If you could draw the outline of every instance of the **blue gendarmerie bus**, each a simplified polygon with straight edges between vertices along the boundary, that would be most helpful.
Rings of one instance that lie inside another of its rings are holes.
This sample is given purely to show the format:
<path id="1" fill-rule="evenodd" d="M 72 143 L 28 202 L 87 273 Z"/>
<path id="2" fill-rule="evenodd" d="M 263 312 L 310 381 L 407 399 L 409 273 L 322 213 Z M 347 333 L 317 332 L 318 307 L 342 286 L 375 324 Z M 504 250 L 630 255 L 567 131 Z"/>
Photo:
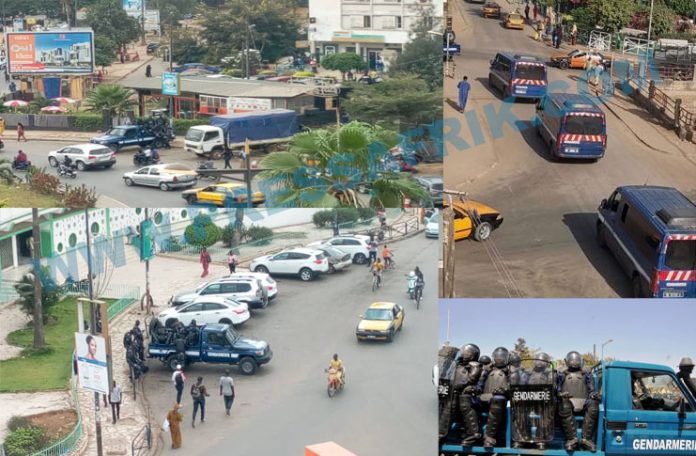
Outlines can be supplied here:
<path id="1" fill-rule="evenodd" d="M 548 84 L 546 63 L 533 56 L 515 55 L 508 53 L 498 53 L 490 62 L 490 66 L 488 79 L 490 87 L 499 89 L 503 95 L 504 99 L 512 101 L 517 98 L 539 99 L 546 94 Z"/>

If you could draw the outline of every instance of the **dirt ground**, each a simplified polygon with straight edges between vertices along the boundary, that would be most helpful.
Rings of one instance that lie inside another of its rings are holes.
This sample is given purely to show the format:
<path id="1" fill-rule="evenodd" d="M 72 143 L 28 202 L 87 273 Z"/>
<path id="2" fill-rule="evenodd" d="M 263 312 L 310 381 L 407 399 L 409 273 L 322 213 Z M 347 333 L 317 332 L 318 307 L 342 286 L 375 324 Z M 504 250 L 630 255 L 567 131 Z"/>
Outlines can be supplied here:
<path id="1" fill-rule="evenodd" d="M 8 334 L 14 331 L 25 327 L 29 321 L 28 317 L 24 314 L 19 305 L 14 304 L 4 307 L 0 313 L 2 314 L 2 325 L 0 325 L 0 360 L 9 359 L 18 356 L 22 350 L 22 348 L 7 344 L 6 338 Z"/>
<path id="2" fill-rule="evenodd" d="M 35 425 L 42 428 L 55 439 L 59 439 L 62 438 L 72 431 L 77 421 L 77 415 L 74 409 L 65 409 L 38 414 L 27 417 L 30 422 Z"/>
<path id="3" fill-rule="evenodd" d="M 421 163 L 416 166 L 416 168 L 418 171 L 418 175 L 437 175 L 442 176 L 443 170 L 443 163 Z"/>

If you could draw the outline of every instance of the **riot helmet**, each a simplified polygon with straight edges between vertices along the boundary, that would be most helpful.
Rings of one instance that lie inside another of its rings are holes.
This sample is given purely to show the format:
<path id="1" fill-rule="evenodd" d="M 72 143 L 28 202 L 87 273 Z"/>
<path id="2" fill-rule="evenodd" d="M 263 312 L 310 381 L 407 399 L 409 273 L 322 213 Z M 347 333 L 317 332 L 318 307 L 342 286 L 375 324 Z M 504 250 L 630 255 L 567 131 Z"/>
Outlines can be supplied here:
<path id="1" fill-rule="evenodd" d="M 478 361 L 480 353 L 480 350 L 478 346 L 474 344 L 466 344 L 461 348 L 460 355 L 461 362 L 465 363 Z"/>
<path id="2" fill-rule="evenodd" d="M 487 366 L 491 364 L 492 362 L 491 358 L 489 356 L 485 355 L 479 358 L 479 363 L 483 365 L 483 366 Z"/>
<path id="3" fill-rule="evenodd" d="M 584 364 L 584 361 L 582 357 L 579 352 L 575 351 L 571 351 L 566 355 L 565 360 L 566 366 L 571 370 L 581 370 Z"/>
<path id="4" fill-rule="evenodd" d="M 512 351 L 514 352 L 510 352 L 509 359 L 509 363 L 511 366 L 518 367 L 521 365 L 521 360 L 520 355 L 516 352 Z"/>
<path id="5" fill-rule="evenodd" d="M 541 352 L 536 356 L 533 364 L 536 371 L 541 371 L 545 370 L 550 366 L 551 362 L 551 358 L 547 353 Z"/>
<path id="6" fill-rule="evenodd" d="M 493 365 L 500 368 L 507 366 L 509 361 L 509 352 L 506 348 L 502 347 L 497 347 L 492 354 Z"/>

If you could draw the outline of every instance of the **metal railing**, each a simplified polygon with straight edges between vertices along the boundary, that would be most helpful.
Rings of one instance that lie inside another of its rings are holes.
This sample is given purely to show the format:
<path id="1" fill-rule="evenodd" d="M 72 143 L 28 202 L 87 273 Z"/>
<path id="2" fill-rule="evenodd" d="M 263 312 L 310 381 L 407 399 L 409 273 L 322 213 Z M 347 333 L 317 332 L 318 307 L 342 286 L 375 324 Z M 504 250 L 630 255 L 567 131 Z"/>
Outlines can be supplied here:
<path id="1" fill-rule="evenodd" d="M 149 423 L 142 428 L 133 440 L 131 444 L 131 456 L 139 455 L 143 452 L 142 450 L 146 449 L 148 450 L 152 448 L 152 431 Z"/>

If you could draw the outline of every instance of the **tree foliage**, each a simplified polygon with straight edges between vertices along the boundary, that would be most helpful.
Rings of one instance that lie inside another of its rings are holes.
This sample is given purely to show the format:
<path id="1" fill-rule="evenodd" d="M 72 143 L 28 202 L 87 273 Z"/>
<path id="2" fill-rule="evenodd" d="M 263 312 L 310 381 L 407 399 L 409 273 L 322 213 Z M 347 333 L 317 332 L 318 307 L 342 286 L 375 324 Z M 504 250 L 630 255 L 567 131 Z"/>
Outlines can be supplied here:
<path id="1" fill-rule="evenodd" d="M 140 31 L 138 23 L 136 19 L 128 16 L 122 6 L 121 2 L 116 2 L 112 0 L 98 0 L 96 3 L 88 8 L 86 22 L 93 29 L 96 37 L 101 35 L 112 41 L 117 47 L 125 45 L 133 41 L 139 37 Z"/>
<path id="2" fill-rule="evenodd" d="M 390 74 L 395 75 L 402 73 L 409 73 L 417 75 L 426 82 L 431 89 L 442 89 L 443 83 L 442 42 L 441 37 L 429 33 L 432 28 L 434 19 L 432 9 L 424 9 L 421 16 L 412 30 L 411 39 L 405 46 L 403 51 L 389 69 Z"/>
<path id="3" fill-rule="evenodd" d="M 133 91 L 122 86 L 118 85 L 104 84 L 100 84 L 87 94 L 86 100 L 88 105 L 88 110 L 94 112 L 101 112 L 105 108 L 109 108 L 113 115 L 121 115 L 131 106 L 132 102 L 129 98 L 134 95 Z"/>
<path id="4" fill-rule="evenodd" d="M 692 18 L 696 12 L 696 3 L 692 0 L 666 0 L 666 5 L 674 11 L 678 15 L 687 17 Z"/>
<path id="5" fill-rule="evenodd" d="M 201 247 L 208 247 L 218 242 L 221 238 L 221 231 L 219 227 L 214 224 L 210 216 L 206 214 L 199 214 L 194 219 L 192 223 L 185 228 L 184 236 L 187 243 Z"/>
<path id="6" fill-rule="evenodd" d="M 197 38 L 191 33 L 183 31 L 177 31 L 173 40 L 173 50 L 172 55 L 173 61 L 182 64 L 196 62 L 202 62 L 206 54 L 205 48 L 199 44 Z"/>
<path id="7" fill-rule="evenodd" d="M 196 0 L 151 0 L 146 3 L 148 3 L 148 8 L 156 9 L 160 11 L 160 20 L 167 28 L 171 24 L 178 25 L 178 21 L 182 19 L 185 14 L 194 14 L 197 4 Z"/>
<path id="8" fill-rule="evenodd" d="M 590 9 L 593 13 L 596 22 L 604 27 L 604 31 L 611 32 L 615 32 L 626 26 L 629 22 L 632 16 L 638 9 L 638 2 L 635 0 L 594 0 L 590 5 Z"/>
<path id="9" fill-rule="evenodd" d="M 651 39 L 655 37 L 658 38 L 663 36 L 668 33 L 673 31 L 675 18 L 674 11 L 667 6 L 662 0 L 658 0 L 654 2 L 653 9 L 653 14 Z M 648 7 L 647 13 L 649 17 L 649 5 Z"/>
<path id="10" fill-rule="evenodd" d="M 341 53 L 336 53 L 323 56 L 320 63 L 323 68 L 330 70 L 336 70 L 342 72 L 342 78 L 345 79 L 345 75 L 348 71 L 355 70 L 361 71 L 367 68 L 367 64 L 359 54 L 348 52 Z"/>
<path id="11" fill-rule="evenodd" d="M 102 67 L 111 66 L 116 59 L 116 54 L 117 44 L 110 38 L 103 35 L 94 35 L 95 57 L 95 65 L 98 67 Z"/>
<path id="12" fill-rule="evenodd" d="M 51 276 L 48 268 L 42 265 L 40 275 L 40 279 L 42 286 L 42 309 L 43 319 L 45 323 L 48 314 L 49 308 L 59 302 L 62 294 L 62 290 Z M 20 297 L 19 303 L 24 313 L 31 317 L 33 316 L 34 308 L 34 278 L 33 271 L 24 275 L 20 281 L 15 284 L 15 290 Z"/>

